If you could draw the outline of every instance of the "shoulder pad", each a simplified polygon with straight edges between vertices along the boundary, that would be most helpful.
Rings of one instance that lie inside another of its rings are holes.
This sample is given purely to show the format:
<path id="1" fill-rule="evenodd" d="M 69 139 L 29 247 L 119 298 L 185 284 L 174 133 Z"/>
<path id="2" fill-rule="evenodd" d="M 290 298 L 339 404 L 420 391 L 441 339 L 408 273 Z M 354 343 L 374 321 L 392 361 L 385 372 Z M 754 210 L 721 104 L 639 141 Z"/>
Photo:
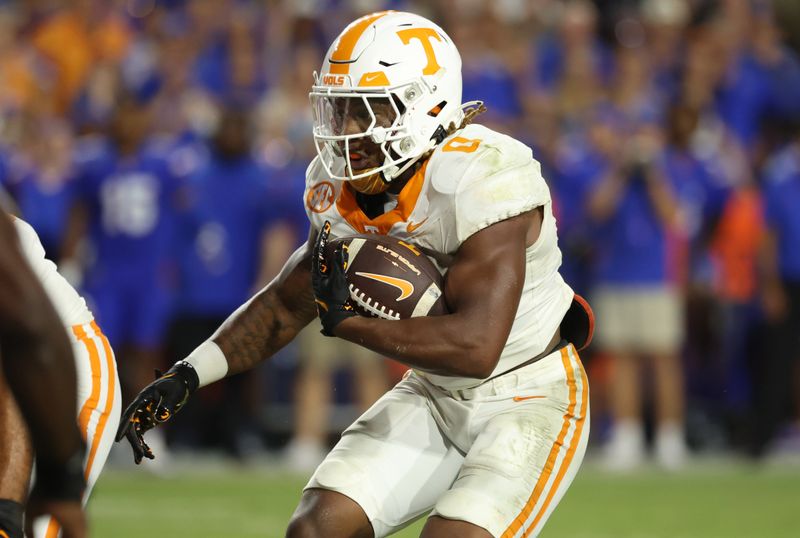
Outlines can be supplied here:
<path id="1" fill-rule="evenodd" d="M 511 169 L 532 161 L 532 154 L 530 148 L 513 138 L 476 124 L 471 124 L 445 139 L 436 149 L 430 159 L 429 172 L 434 189 L 443 193 L 453 193 L 458 189 L 457 185 L 466 177 L 476 179 L 492 176 L 507 169 Z"/>

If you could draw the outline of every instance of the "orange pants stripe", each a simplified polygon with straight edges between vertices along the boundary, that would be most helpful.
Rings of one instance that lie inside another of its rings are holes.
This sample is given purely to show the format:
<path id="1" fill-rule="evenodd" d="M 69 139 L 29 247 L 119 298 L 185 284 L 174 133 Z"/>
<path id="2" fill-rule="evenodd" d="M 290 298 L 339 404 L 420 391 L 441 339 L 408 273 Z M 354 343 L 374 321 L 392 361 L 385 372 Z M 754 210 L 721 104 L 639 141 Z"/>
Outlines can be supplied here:
<path id="1" fill-rule="evenodd" d="M 503 534 L 502 538 L 513 538 L 522 530 L 522 537 L 527 537 L 533 532 L 545 514 L 565 475 L 570 466 L 580 443 L 588 406 L 588 380 L 576 352 L 574 352 L 571 345 L 561 350 L 561 359 L 566 372 L 569 391 L 569 404 L 563 418 L 561 429 L 550 451 L 542 473 L 526 503 L 519 514 Z M 545 490 L 555 470 L 555 477 L 549 487 L 541 506 L 531 521 L 533 510 L 545 494 Z M 580 402 L 578 402 L 578 389 L 576 381 L 576 369 L 581 381 Z M 573 430 L 569 446 L 565 447 L 565 439 L 572 428 Z M 555 469 L 557 461 L 564 449 L 566 450 L 558 470 Z M 570 356 L 575 353 L 575 360 Z M 578 415 L 575 409 L 579 409 Z"/>
<path id="2" fill-rule="evenodd" d="M 96 323 L 93 320 L 90 324 L 74 325 L 71 329 L 78 373 L 79 391 L 82 395 L 88 391 L 78 414 L 78 424 L 85 441 L 87 450 L 84 465 L 84 475 L 87 482 L 83 503 L 87 501 L 100 470 L 95 467 L 101 453 L 100 468 L 104 463 L 113 440 L 111 437 L 116 429 L 120 413 L 119 382 L 113 350 Z M 57 538 L 61 528 L 54 519 L 50 518 L 42 535 L 35 531 L 36 538 Z"/>

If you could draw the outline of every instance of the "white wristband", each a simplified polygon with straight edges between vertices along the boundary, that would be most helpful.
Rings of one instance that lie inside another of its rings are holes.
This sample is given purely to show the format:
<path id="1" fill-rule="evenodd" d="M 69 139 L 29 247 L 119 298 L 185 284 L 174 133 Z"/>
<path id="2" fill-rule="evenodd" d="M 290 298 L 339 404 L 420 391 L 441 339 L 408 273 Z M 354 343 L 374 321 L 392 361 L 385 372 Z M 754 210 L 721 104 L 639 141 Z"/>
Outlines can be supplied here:
<path id="1" fill-rule="evenodd" d="M 197 373 L 199 384 L 198 388 L 212 383 L 225 377 L 228 371 L 228 362 L 219 346 L 211 340 L 207 340 L 199 346 L 184 359 L 184 362 L 190 363 Z"/>

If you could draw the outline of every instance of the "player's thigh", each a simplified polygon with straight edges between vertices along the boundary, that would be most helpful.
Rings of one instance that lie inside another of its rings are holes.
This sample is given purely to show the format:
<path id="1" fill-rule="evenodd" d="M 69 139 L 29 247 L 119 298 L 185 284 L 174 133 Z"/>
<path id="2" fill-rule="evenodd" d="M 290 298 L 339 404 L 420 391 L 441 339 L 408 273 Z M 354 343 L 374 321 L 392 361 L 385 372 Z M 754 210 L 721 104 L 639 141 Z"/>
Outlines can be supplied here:
<path id="1" fill-rule="evenodd" d="M 549 387 L 539 387 L 537 394 L 543 397 L 518 401 L 508 397 L 505 410 L 489 419 L 469 450 L 458 477 L 452 487 L 437 502 L 433 514 L 449 520 L 464 521 L 484 529 L 493 536 L 536 536 L 576 475 L 584 456 L 589 433 L 589 392 L 585 374 L 575 351 L 571 346 L 562 353 L 565 370 L 564 380 Z"/>
<path id="2" fill-rule="evenodd" d="M 401 382 L 378 401 L 344 433 L 341 439 L 311 478 L 307 488 L 320 488 L 337 492 L 351 499 L 361 507 L 377 537 L 385 536 L 407 525 L 429 511 L 441 494 L 449 488 L 459 471 L 463 457 L 442 435 L 429 409 L 425 389 L 411 378 Z"/>

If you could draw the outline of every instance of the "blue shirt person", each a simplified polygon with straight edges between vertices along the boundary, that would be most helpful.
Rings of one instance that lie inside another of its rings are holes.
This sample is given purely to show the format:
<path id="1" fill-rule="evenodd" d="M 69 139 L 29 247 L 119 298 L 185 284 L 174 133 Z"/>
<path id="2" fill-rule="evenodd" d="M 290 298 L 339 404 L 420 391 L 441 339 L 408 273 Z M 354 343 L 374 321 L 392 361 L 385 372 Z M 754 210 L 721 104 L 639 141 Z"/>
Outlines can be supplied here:
<path id="1" fill-rule="evenodd" d="M 132 394 L 151 380 L 153 369 L 161 367 L 159 354 L 173 301 L 171 255 L 180 178 L 170 168 L 169 145 L 154 142 L 149 136 L 150 121 L 148 104 L 139 101 L 135 96 L 124 95 L 119 98 L 111 118 L 108 138 L 96 137 L 82 141 L 76 155 L 75 201 L 71 211 L 64 251 L 66 259 L 86 259 L 82 288 L 87 300 L 118 355 L 124 394 Z M 82 240 L 88 245 L 88 253 L 80 256 L 79 245 Z"/>

